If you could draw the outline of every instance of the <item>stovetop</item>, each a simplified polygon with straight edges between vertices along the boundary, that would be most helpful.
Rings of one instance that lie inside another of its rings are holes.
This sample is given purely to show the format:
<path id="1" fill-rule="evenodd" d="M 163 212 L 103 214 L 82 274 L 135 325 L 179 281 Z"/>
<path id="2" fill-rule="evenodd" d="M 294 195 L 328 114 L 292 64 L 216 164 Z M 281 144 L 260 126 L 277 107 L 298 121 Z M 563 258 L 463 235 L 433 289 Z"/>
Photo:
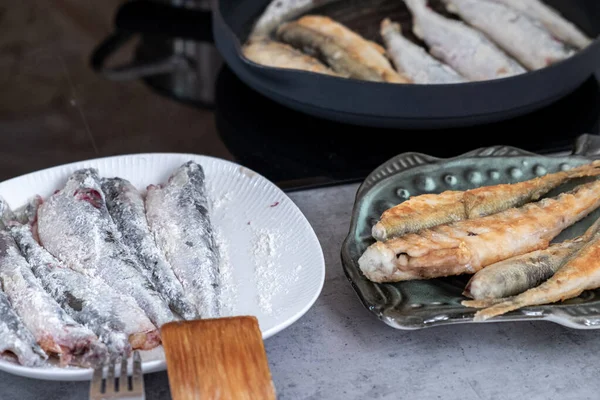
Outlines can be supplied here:
<path id="1" fill-rule="evenodd" d="M 551 105 L 528 115 L 499 123 L 462 128 L 413 131 L 362 127 L 320 119 L 297 112 L 282 106 L 259 94 L 240 81 L 229 68 L 223 66 L 217 78 L 215 92 L 215 117 L 219 136 L 237 161 L 276 182 L 282 187 L 292 189 L 362 180 L 376 167 L 395 155 L 404 152 L 419 152 L 443 158 L 456 156 L 479 147 L 495 145 L 508 145 L 543 154 L 570 151 L 577 136 L 584 133 L 600 133 L 600 84 L 597 77 L 591 78 L 570 95 Z"/>

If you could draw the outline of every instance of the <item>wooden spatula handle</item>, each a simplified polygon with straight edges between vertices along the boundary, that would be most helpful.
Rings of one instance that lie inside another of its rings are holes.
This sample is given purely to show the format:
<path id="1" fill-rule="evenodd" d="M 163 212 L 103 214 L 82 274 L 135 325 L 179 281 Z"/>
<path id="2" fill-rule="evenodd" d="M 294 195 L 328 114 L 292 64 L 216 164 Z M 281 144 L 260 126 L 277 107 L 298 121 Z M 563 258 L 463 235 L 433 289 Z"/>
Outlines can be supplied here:
<path id="1" fill-rule="evenodd" d="M 251 316 L 236 317 L 190 321 L 172 322 L 162 326 L 161 334 L 166 357 L 169 382 L 173 400 L 251 400 L 276 400 L 275 391 L 262 338 L 257 319 Z"/>

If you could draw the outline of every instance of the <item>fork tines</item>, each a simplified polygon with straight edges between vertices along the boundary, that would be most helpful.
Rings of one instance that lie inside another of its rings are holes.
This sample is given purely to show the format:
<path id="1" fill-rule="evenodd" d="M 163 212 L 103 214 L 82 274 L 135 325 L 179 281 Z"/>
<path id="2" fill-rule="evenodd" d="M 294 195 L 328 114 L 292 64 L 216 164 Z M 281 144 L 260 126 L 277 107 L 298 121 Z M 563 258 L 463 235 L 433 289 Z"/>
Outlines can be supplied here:
<path id="1" fill-rule="evenodd" d="M 112 361 L 107 364 L 97 367 L 94 371 L 90 387 L 90 400 L 126 399 L 133 400 L 145 400 L 143 374 L 142 376 L 141 358 L 139 352 L 135 351 L 133 354 L 133 360 L 132 377 L 128 376 L 128 360 L 126 359 Z M 120 364 L 120 373 L 118 377 L 115 377 L 115 372 L 116 364 Z M 104 370 L 107 366 L 107 371 L 106 378 L 103 380 Z"/>

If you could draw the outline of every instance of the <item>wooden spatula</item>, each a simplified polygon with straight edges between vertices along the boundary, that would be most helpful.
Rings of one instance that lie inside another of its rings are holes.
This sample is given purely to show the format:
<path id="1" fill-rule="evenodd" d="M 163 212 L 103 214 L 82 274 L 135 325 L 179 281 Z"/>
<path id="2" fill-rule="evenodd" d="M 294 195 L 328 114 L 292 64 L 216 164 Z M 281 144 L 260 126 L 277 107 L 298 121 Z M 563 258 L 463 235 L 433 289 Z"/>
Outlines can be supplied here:
<path id="1" fill-rule="evenodd" d="M 250 316 L 175 322 L 162 325 L 161 334 L 166 357 L 168 377 L 173 400 L 251 400 L 276 400 L 275 391 L 257 318 Z"/>

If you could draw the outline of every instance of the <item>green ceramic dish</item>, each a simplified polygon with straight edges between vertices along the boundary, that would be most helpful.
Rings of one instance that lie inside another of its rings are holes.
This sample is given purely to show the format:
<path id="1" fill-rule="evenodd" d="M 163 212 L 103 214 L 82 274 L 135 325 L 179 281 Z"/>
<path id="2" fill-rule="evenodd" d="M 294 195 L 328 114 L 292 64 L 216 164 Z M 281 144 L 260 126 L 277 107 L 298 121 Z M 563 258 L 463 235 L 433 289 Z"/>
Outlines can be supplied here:
<path id="1" fill-rule="evenodd" d="M 542 156 L 512 147 L 501 146 L 479 149 L 451 159 L 440 159 L 419 153 L 404 153 L 386 162 L 371 173 L 359 188 L 357 192 L 349 233 L 343 244 L 341 253 L 343 266 L 347 276 L 363 304 L 379 318 L 389 325 L 399 329 L 417 329 L 441 325 L 472 322 L 475 310 L 463 306 L 459 303 L 466 298 L 461 295 L 470 275 L 447 278 L 386 284 L 377 284 L 366 279 L 358 267 L 358 258 L 374 240 L 371 236 L 371 228 L 384 210 L 405 200 L 409 197 L 426 193 L 437 193 L 447 190 L 465 190 L 482 186 L 521 181 L 583 164 L 595 158 L 600 148 L 600 136 L 584 135 L 577 141 L 573 155 L 563 156 Z M 579 297 L 562 303 L 525 308 L 491 319 L 485 322 L 506 321 L 545 320 L 580 329 L 600 328 L 600 289 L 585 292 Z M 554 241 L 559 241 L 579 235 L 600 216 L 600 209 L 561 233 Z M 579 180 L 564 185 L 548 194 L 552 196 L 569 189 L 583 181 Z"/>

